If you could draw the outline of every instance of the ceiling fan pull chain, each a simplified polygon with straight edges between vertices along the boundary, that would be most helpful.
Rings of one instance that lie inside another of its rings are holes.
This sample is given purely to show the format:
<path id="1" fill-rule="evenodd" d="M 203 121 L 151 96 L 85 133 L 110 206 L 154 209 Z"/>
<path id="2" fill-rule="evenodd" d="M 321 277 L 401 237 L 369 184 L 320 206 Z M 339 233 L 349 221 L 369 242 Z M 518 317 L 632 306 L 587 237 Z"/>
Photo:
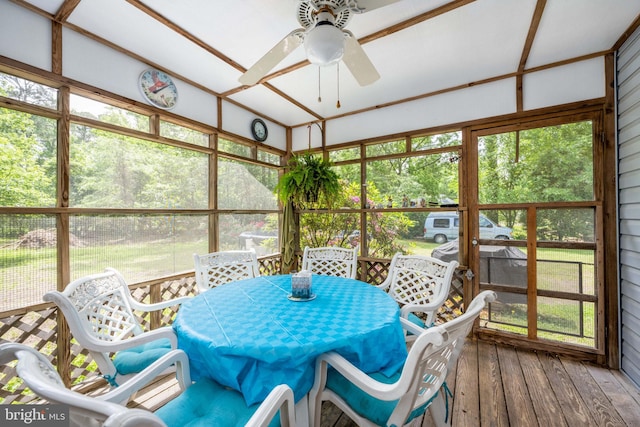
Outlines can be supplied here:
<path id="1" fill-rule="evenodd" d="M 340 108 L 341 107 L 340 102 L 340 77 L 339 68 L 339 64 L 338 62 L 336 66 L 337 68 L 337 99 L 336 108 Z"/>
<path id="2" fill-rule="evenodd" d="M 321 85 L 320 80 L 321 82 L 320 75 L 320 71 L 321 67 L 318 66 L 318 101 L 320 104 L 321 100 Z"/>

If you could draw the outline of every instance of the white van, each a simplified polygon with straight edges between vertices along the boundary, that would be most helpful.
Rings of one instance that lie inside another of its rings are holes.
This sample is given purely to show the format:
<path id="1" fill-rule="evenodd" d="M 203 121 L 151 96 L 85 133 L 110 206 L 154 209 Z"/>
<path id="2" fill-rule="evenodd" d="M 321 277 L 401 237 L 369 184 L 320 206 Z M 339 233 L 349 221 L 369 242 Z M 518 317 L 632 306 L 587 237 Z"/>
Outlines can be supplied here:
<path id="1" fill-rule="evenodd" d="M 437 243 L 444 243 L 449 240 L 453 240 L 459 238 L 459 217 L 457 212 L 432 212 L 426 217 L 424 228 L 424 237 L 428 240 L 433 240 Z M 512 239 L 512 229 L 507 227 L 502 227 L 493 222 L 483 215 L 479 216 L 480 238 L 487 239 Z"/>

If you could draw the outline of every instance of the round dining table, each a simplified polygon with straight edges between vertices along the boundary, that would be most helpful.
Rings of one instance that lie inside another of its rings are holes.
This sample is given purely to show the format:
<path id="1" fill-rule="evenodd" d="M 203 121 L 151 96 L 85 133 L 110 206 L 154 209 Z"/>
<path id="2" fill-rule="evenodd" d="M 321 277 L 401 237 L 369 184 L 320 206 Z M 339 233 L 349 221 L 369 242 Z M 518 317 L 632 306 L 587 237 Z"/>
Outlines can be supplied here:
<path id="1" fill-rule="evenodd" d="M 182 304 L 173 324 L 178 337 L 178 347 L 184 350 L 189 358 L 192 378 L 196 381 L 200 378 L 207 377 L 241 392 L 248 404 L 261 402 L 276 385 L 286 383 L 293 389 L 296 401 L 304 398 L 313 385 L 316 357 L 325 352 L 336 351 L 365 372 L 381 371 L 389 376 L 402 367 L 407 355 L 404 334 L 400 323 L 398 304 L 383 291 L 372 285 L 356 280 L 330 276 L 312 275 L 312 299 L 300 301 L 291 298 L 291 275 L 259 277 L 225 284 L 207 291 Z"/>

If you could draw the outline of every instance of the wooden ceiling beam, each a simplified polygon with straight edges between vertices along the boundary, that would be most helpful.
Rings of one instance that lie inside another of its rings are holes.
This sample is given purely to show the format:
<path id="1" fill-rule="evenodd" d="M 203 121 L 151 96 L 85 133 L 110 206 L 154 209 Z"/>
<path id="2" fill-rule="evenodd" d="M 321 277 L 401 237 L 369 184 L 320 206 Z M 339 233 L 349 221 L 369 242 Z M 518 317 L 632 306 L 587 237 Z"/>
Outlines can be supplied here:
<path id="1" fill-rule="evenodd" d="M 523 73 L 525 69 L 532 46 L 535 39 L 540 22 L 546 5 L 547 0 L 538 0 L 533 14 L 531 22 L 525 42 L 522 53 L 518 68 L 518 73 Z"/>
<path id="2" fill-rule="evenodd" d="M 63 23 L 66 22 L 68 18 L 76 8 L 79 4 L 81 0 L 65 0 L 61 6 L 58 10 L 53 19 L 57 22 Z"/>
<path id="3" fill-rule="evenodd" d="M 613 46 L 612 49 L 613 51 L 617 51 L 628 38 L 634 33 L 636 29 L 640 27 L 640 14 L 639 14 L 632 23 L 629 27 L 620 37 Z"/>
<path id="4" fill-rule="evenodd" d="M 536 34 L 545 8 L 547 0 L 538 0 L 536 4 L 523 49 L 518 67 L 516 79 L 516 111 L 523 111 L 524 107 L 523 90 L 523 75 Z"/>
<path id="5" fill-rule="evenodd" d="M 198 46 L 239 71 L 244 72 L 247 70 L 238 63 L 203 41 L 168 19 L 143 3 L 139 0 L 125 0 L 130 4 L 161 23 Z"/>
<path id="6" fill-rule="evenodd" d="M 411 27 L 428 20 L 452 11 L 456 9 L 467 5 L 476 1 L 477 0 L 455 0 L 434 9 L 426 12 L 371 34 L 358 39 L 360 44 L 365 44 L 378 39 Z"/>

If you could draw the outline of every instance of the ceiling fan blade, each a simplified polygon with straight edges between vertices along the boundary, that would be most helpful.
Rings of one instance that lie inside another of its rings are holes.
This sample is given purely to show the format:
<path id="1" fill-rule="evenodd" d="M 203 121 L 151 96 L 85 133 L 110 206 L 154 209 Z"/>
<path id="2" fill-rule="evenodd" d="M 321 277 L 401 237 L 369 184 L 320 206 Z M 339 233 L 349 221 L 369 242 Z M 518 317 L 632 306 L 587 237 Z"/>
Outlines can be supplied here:
<path id="1" fill-rule="evenodd" d="M 348 36 L 345 41 L 345 48 L 344 55 L 342 59 L 361 87 L 362 86 L 366 86 L 375 82 L 381 77 L 361 46 L 351 32 L 344 30 L 344 31 Z"/>
<path id="2" fill-rule="evenodd" d="M 238 79 L 241 84 L 246 85 L 254 85 L 287 56 L 303 43 L 304 29 L 298 29 L 291 32 L 262 57 Z"/>
<path id="3" fill-rule="evenodd" d="M 351 0 L 347 1 L 348 7 L 355 13 L 365 13 L 381 7 L 383 7 L 397 2 L 401 0 Z"/>

